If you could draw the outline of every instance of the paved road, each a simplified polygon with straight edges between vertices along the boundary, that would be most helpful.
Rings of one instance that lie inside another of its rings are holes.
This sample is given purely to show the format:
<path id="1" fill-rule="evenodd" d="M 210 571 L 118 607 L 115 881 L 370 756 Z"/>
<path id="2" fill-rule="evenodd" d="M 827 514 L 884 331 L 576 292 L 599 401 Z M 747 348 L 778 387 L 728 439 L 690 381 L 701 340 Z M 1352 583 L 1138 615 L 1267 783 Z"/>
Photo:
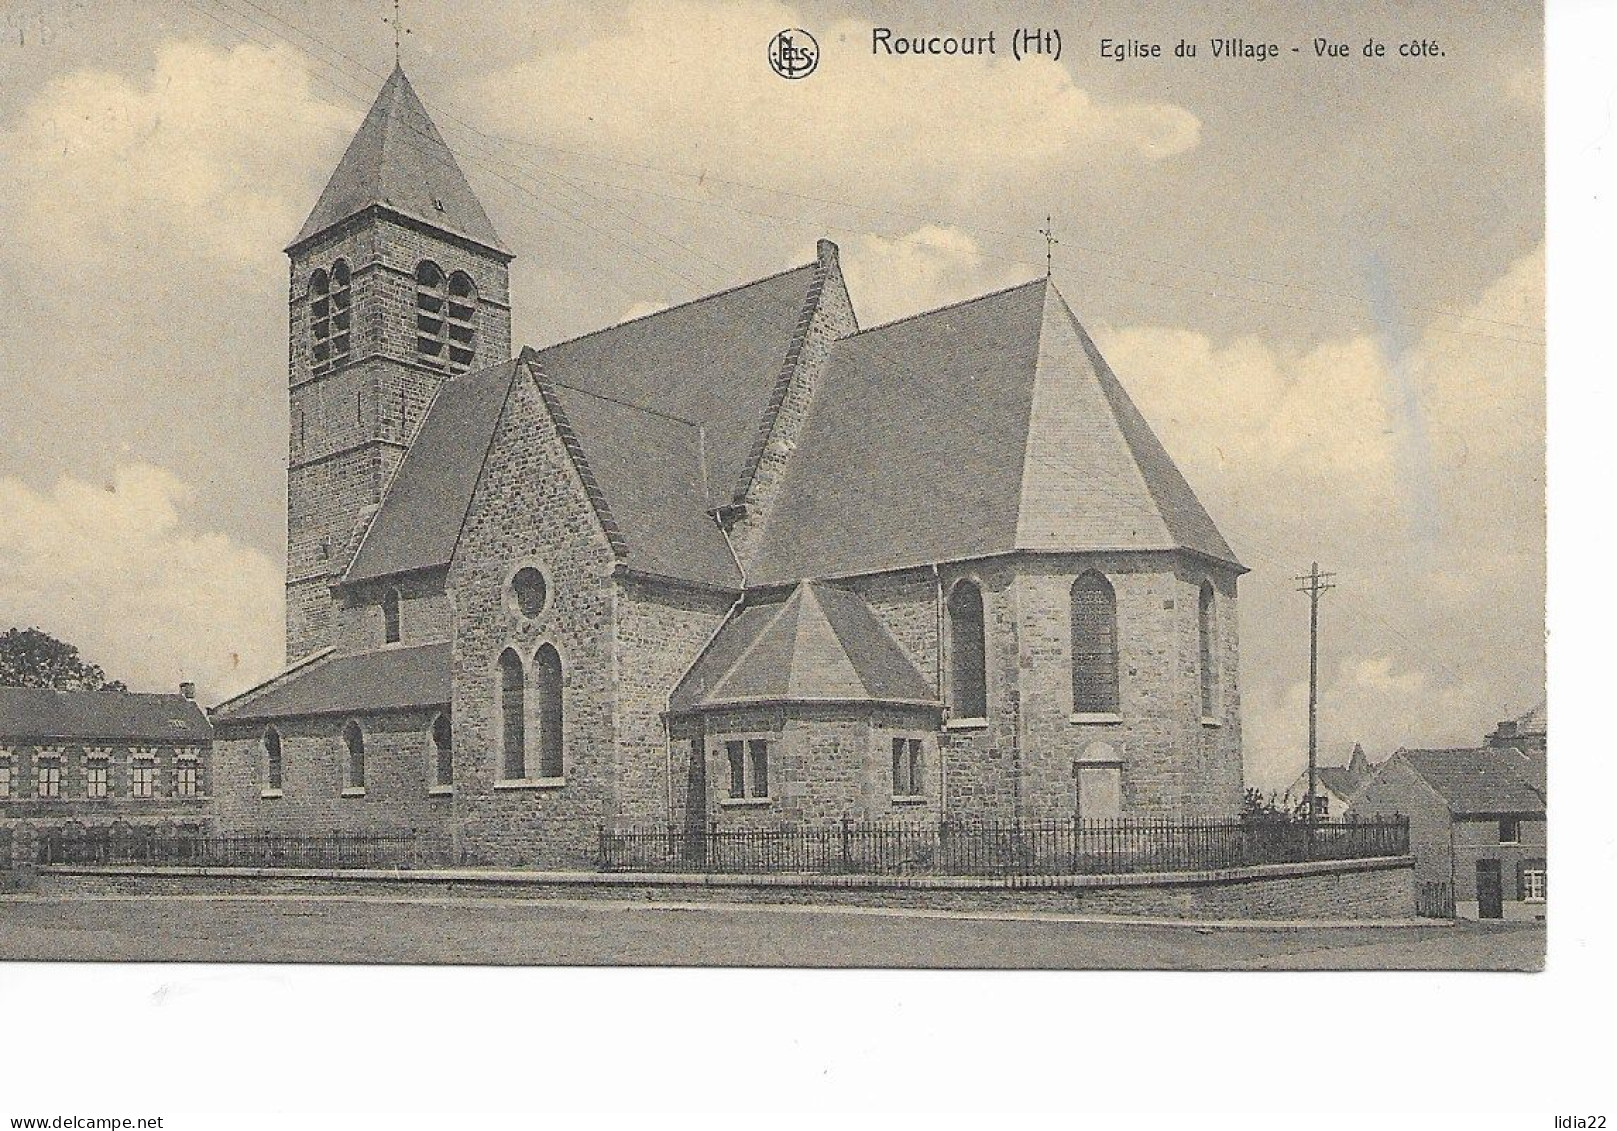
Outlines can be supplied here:
<path id="1" fill-rule="evenodd" d="M 372 898 L 120 897 L 0 897 L 0 959 L 71 960 L 556 964 L 1137 969 L 1444 969 L 1533 970 L 1543 965 L 1545 931 L 1542 925 L 1248 928 L 955 917 L 934 913 L 862 913 L 851 909 L 715 906 L 695 908 L 580 900 L 455 899 L 403 902 Z"/>

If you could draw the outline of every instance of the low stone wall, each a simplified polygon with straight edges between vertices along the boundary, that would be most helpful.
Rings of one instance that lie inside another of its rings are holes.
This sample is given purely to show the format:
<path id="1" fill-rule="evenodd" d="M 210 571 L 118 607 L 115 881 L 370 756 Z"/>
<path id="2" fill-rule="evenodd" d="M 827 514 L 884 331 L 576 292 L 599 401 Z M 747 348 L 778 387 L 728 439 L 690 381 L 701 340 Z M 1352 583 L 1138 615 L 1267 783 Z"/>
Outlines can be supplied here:
<path id="1" fill-rule="evenodd" d="M 1413 858 L 1398 858 L 1271 865 L 1207 872 L 1098 876 L 963 877 L 913 876 L 684 875 L 619 873 L 552 873 L 471 869 L 368 871 L 53 865 L 40 868 L 35 890 L 42 895 L 106 894 L 345 895 L 421 897 L 592 898 L 656 902 L 784 903 L 974 911 L 1036 911 L 1107 916 L 1215 920 L 1349 920 L 1408 919 L 1414 916 Z"/>

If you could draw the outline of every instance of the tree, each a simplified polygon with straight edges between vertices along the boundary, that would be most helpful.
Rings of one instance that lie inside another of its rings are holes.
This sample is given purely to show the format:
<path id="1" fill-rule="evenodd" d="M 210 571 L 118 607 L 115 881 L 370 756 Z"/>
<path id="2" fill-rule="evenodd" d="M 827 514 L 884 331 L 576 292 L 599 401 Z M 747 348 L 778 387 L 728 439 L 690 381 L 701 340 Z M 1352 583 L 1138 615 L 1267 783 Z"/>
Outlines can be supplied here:
<path id="1" fill-rule="evenodd" d="M 1266 797 L 1257 788 L 1249 788 L 1244 792 L 1241 816 L 1242 822 L 1255 823 L 1287 823 L 1294 819 L 1294 815 L 1272 793 Z"/>
<path id="2" fill-rule="evenodd" d="M 75 646 L 59 640 L 36 628 L 21 629 L 12 628 L 0 635 L 0 686 L 43 688 L 60 690 L 128 691 L 126 685 L 120 680 L 108 680 L 100 667 L 83 659 Z"/>

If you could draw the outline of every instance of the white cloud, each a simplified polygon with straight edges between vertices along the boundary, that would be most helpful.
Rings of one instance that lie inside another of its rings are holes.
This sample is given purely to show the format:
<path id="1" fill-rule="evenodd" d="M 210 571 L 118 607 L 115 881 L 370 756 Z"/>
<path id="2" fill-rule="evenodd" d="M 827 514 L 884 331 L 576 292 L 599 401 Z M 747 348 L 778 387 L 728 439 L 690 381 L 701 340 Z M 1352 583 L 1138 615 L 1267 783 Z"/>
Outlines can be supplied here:
<path id="1" fill-rule="evenodd" d="M 160 47 L 148 76 L 137 82 L 110 71 L 84 68 L 51 81 L 0 137 L 0 187 L 20 220 L 15 229 L 40 267 L 62 258 L 64 269 L 112 258 L 115 265 L 157 276 L 171 271 L 188 255 L 204 257 L 207 270 L 258 261 L 291 238 L 318 185 L 310 185 L 311 154 L 331 150 L 333 139 L 353 132 L 358 114 L 313 95 L 302 59 L 288 48 L 269 50 L 246 44 L 229 49 L 192 41 L 173 41 Z"/>
<path id="2" fill-rule="evenodd" d="M 1027 268 L 986 258 L 974 237 L 955 227 L 926 225 L 902 236 L 862 235 L 839 248 L 842 271 L 862 326 L 873 326 L 1027 280 Z M 809 244 L 797 259 L 810 260 L 815 252 Z"/>
<path id="3" fill-rule="evenodd" d="M 1255 568 L 1242 587 L 1245 740 L 1249 778 L 1266 788 L 1287 783 L 1306 750 L 1306 605 L 1290 580 L 1316 557 L 1340 576 L 1322 605 L 1321 741 L 1358 742 L 1381 754 L 1400 745 L 1476 743 L 1494 722 L 1525 710 L 1541 693 L 1544 577 L 1544 382 L 1542 349 L 1503 338 L 1532 339 L 1543 320 L 1544 253 L 1542 244 L 1520 258 L 1457 319 L 1436 314 L 1403 351 L 1394 353 L 1368 333 L 1305 346 L 1248 336 L 1223 341 L 1172 326 L 1098 328 L 1100 346 L 1246 563 Z"/>
<path id="4" fill-rule="evenodd" d="M 6 627 L 34 625 L 79 647 L 82 654 L 137 690 L 171 690 L 183 679 L 195 680 L 205 701 L 213 701 L 254 683 L 280 666 L 282 608 L 281 569 L 265 555 L 221 535 L 189 528 L 180 512 L 192 493 L 173 474 L 149 465 L 120 466 L 112 483 L 100 486 L 65 477 L 46 494 L 14 478 L 0 478 L 0 617 Z"/>
<path id="5" fill-rule="evenodd" d="M 1196 146 L 1201 124 L 1187 109 L 1164 103 L 1102 103 L 1074 84 L 1069 70 L 1049 60 L 1000 57 L 929 59 L 876 57 L 870 53 L 870 25 L 852 20 L 812 28 L 822 48 L 819 70 L 804 82 L 785 82 L 764 66 L 765 46 L 778 30 L 805 22 L 793 8 L 766 0 L 726 3 L 678 0 L 672 3 L 639 2 L 624 10 L 603 33 L 488 76 L 477 99 L 501 130 L 570 151 L 601 154 L 644 165 L 713 172 L 722 178 L 868 202 L 877 184 L 884 203 L 921 201 L 951 213 L 968 200 L 999 205 L 1005 184 L 1046 185 L 1059 176 L 1159 161 Z"/>

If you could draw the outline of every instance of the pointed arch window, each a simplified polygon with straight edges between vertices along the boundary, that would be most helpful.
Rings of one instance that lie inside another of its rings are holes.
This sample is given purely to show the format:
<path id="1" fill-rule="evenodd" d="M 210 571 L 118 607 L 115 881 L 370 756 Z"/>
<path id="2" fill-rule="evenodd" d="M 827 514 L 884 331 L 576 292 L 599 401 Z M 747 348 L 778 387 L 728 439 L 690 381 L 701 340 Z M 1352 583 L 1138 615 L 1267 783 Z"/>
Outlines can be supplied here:
<path id="1" fill-rule="evenodd" d="M 540 647 L 534 656 L 534 684 L 538 702 L 540 778 L 557 779 L 564 777 L 564 723 L 562 693 L 563 671 L 560 657 L 555 647 L 547 643 Z"/>
<path id="2" fill-rule="evenodd" d="M 520 657 L 510 648 L 501 653 L 499 660 L 502 772 L 506 779 L 521 779 L 526 776 L 525 695 L 525 675 Z"/>
<path id="3" fill-rule="evenodd" d="M 398 588 L 389 587 L 383 595 L 382 608 L 384 627 L 384 642 L 388 644 L 398 643 L 401 639 L 401 598 Z"/>
<path id="4" fill-rule="evenodd" d="M 1201 714 L 1204 719 L 1215 718 L 1217 706 L 1217 682 L 1214 651 L 1215 603 L 1214 589 L 1210 582 L 1204 581 L 1201 587 L 1198 604 L 1198 659 L 1200 682 L 1200 702 Z"/>
<path id="5" fill-rule="evenodd" d="M 1115 591 L 1107 580 L 1098 573 L 1085 573 L 1074 582 L 1070 593 L 1071 616 L 1072 710 L 1074 714 L 1116 714 L 1119 710 L 1119 687 Z"/>
<path id="6" fill-rule="evenodd" d="M 987 718 L 986 653 L 983 602 L 980 588 L 972 581 L 961 581 L 951 590 L 947 603 L 949 630 L 949 704 L 951 719 L 955 721 L 982 720 Z"/>
<path id="7" fill-rule="evenodd" d="M 344 767 L 344 791 L 362 792 L 365 787 L 365 742 L 363 732 L 357 721 L 350 720 L 343 728 L 343 741 L 346 755 Z"/>
<path id="8" fill-rule="evenodd" d="M 450 716 L 444 712 L 434 718 L 431 731 L 434 757 L 434 782 L 437 787 L 448 787 L 454 785 L 452 729 Z"/>
<path id="9" fill-rule="evenodd" d="M 279 792 L 283 787 L 283 760 L 282 739 L 278 730 L 274 726 L 267 728 L 263 738 L 263 744 L 265 760 L 265 789 Z"/>

